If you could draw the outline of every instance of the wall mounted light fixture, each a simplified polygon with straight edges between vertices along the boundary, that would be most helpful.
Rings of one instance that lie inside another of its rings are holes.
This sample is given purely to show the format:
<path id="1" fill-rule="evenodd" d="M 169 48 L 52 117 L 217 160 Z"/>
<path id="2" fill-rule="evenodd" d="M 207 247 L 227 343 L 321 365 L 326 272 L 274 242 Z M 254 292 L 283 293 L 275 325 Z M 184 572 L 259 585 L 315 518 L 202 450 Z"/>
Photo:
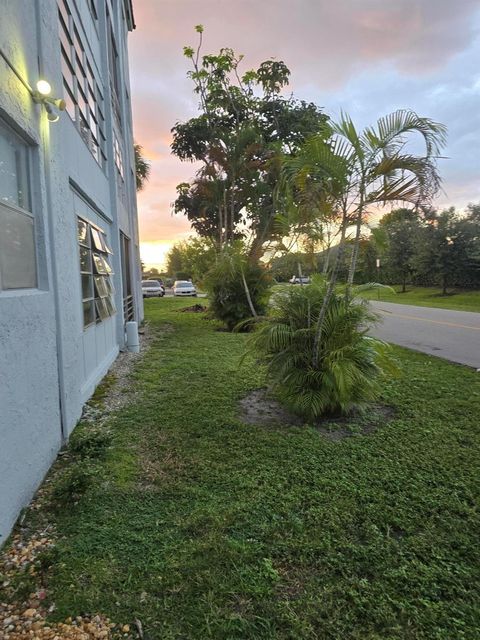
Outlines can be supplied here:
<path id="1" fill-rule="evenodd" d="M 49 96 L 51 92 L 51 85 L 45 80 L 42 79 L 37 82 L 36 88 L 38 93 L 42 96 Z"/>
<path id="2" fill-rule="evenodd" d="M 44 105 L 47 112 L 47 117 L 50 122 L 55 122 L 59 120 L 59 114 L 55 112 L 51 105 L 60 111 L 64 111 L 66 107 L 66 103 L 63 99 L 50 97 L 51 89 L 51 85 L 45 80 L 42 79 L 37 82 L 35 90 L 32 95 L 35 102 Z"/>

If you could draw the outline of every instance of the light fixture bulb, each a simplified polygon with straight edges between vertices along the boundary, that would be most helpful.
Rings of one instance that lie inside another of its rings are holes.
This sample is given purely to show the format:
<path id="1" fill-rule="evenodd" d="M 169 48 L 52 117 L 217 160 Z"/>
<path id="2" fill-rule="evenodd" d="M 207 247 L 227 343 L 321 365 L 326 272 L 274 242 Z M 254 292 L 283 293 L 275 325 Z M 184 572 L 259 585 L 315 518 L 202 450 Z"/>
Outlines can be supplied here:
<path id="1" fill-rule="evenodd" d="M 47 114 L 47 118 L 49 121 L 50 122 L 56 122 L 58 121 L 60 117 L 57 113 L 52 112 Z"/>
<path id="2" fill-rule="evenodd" d="M 40 95 L 44 96 L 48 96 L 51 92 L 51 85 L 45 80 L 39 80 L 36 85 L 37 90 Z"/>

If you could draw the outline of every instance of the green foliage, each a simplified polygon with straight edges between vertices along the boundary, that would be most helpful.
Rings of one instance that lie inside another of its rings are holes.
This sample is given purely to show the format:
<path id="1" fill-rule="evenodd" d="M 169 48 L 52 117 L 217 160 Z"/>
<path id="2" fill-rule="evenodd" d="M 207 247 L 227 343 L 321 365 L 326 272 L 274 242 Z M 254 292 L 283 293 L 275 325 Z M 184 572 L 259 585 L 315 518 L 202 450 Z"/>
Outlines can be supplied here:
<path id="1" fill-rule="evenodd" d="M 421 212 L 408 209 L 396 209 L 382 217 L 369 242 L 381 260 L 381 276 L 383 282 L 396 283 L 401 282 L 404 292 L 407 283 L 425 286 L 439 285 L 445 295 L 450 287 L 465 288 L 480 288 L 480 220 L 478 214 L 478 205 L 469 205 L 464 213 L 460 213 L 452 207 L 441 212 L 431 209 Z M 378 234 L 382 235 L 381 242 L 377 242 Z"/>
<path id="2" fill-rule="evenodd" d="M 199 99 L 199 115 L 183 123 L 176 123 L 173 130 L 172 152 L 182 160 L 201 163 L 192 182 L 178 185 L 174 212 L 186 215 L 196 232 L 203 237 L 214 239 L 219 249 L 225 245 L 250 235 L 252 261 L 258 260 L 263 254 L 265 244 L 275 236 L 274 219 L 278 209 L 274 195 L 283 155 L 294 155 L 299 146 L 310 136 L 322 132 L 328 136 L 327 118 L 316 105 L 281 96 L 281 91 L 287 85 L 290 72 L 283 61 L 267 60 L 262 62 L 257 69 L 241 73 L 240 67 L 243 57 L 229 48 L 223 48 L 216 54 L 201 55 L 202 31 L 197 28 L 200 42 L 196 51 L 191 47 L 184 48 L 184 53 L 191 60 L 193 68 L 188 73 Z"/>
<path id="3" fill-rule="evenodd" d="M 75 463 L 68 467 L 56 481 L 52 491 L 52 497 L 54 506 L 58 508 L 70 505 L 79 500 L 94 483 L 97 472 L 97 468 L 87 461 L 79 463 Z"/>
<path id="4" fill-rule="evenodd" d="M 397 209 L 383 216 L 378 226 L 386 233 L 387 241 L 384 255 L 390 278 L 395 282 L 401 282 L 403 291 L 405 291 L 407 281 L 411 278 L 413 271 L 413 266 L 412 261 L 414 256 L 417 239 L 420 228 L 420 221 L 418 213 L 410 209 L 405 209 Z"/>
<path id="5" fill-rule="evenodd" d="M 138 192 L 143 189 L 150 176 L 151 168 L 150 162 L 143 156 L 143 149 L 140 144 L 134 143 L 134 153 L 136 176 L 136 188 Z"/>
<path id="6" fill-rule="evenodd" d="M 265 312 L 271 283 L 271 279 L 265 268 L 248 260 L 244 253 L 237 246 L 226 248 L 218 257 L 217 262 L 207 275 L 205 282 L 209 294 L 210 304 L 209 308 L 214 317 L 223 322 L 231 332 L 238 324 L 256 314 L 260 315 Z"/>
<path id="7" fill-rule="evenodd" d="M 431 211 L 426 214 L 426 221 L 415 238 L 416 249 L 411 261 L 416 277 L 416 281 L 433 282 L 442 286 L 445 295 L 449 286 L 480 286 L 480 224 L 475 215 L 475 208 L 470 205 L 466 216 L 460 216 L 453 207 L 441 212 Z"/>
<path id="8" fill-rule="evenodd" d="M 283 424 L 266 428 L 241 423 L 238 412 L 239 400 L 265 383 L 263 367 L 249 357 L 238 367 L 247 336 L 219 331 L 200 314 L 178 313 L 186 301 L 170 298 L 146 300 L 146 314 L 151 329 L 159 333 L 152 346 L 140 359 L 133 377 L 139 391 L 133 403 L 111 417 L 116 447 L 103 466 L 110 480 L 99 485 L 92 500 L 83 500 L 78 508 L 47 514 L 47 523 L 56 525 L 59 554 L 44 584 L 57 607 L 50 616 L 59 620 L 89 612 L 101 612 L 117 623 L 132 625 L 136 618 L 142 621 L 144 637 L 153 640 L 449 640 L 472 640 L 478 636 L 479 515 L 476 501 L 480 461 L 478 372 L 418 353 L 394 347 L 404 375 L 385 381 L 381 401 L 394 408 L 393 419 L 371 434 L 331 443 L 314 428 L 293 428 Z M 131 457 L 130 478 L 111 473 L 111 461 Z M 162 335 L 165 324 L 173 329 Z"/>
<path id="9" fill-rule="evenodd" d="M 291 279 L 293 275 L 299 275 L 299 265 L 302 275 L 309 275 L 312 271 L 311 264 L 309 264 L 308 256 L 306 253 L 294 252 L 292 253 L 286 253 L 273 259 L 270 265 L 270 272 L 273 278 L 278 282 L 286 282 Z M 316 263 L 318 258 L 316 256 Z"/>
<path id="10" fill-rule="evenodd" d="M 342 113 L 339 121 L 329 123 L 331 135 L 327 140 L 323 134 L 313 136 L 305 142 L 296 156 L 285 161 L 282 172 L 282 188 L 287 191 L 287 198 L 296 205 L 301 220 L 305 210 L 316 218 L 317 222 L 329 225 L 338 225 L 340 240 L 330 278 L 333 285 L 341 274 L 349 227 L 356 226 L 349 263 L 347 280 L 349 284 L 353 284 L 360 252 L 361 229 L 373 207 L 384 206 L 388 203 L 409 202 L 416 206 L 429 206 L 440 185 L 440 179 L 437 169 L 438 154 L 446 142 L 446 130 L 444 126 L 428 118 L 420 117 L 411 110 L 398 110 L 393 113 L 379 119 L 375 126 L 358 131 L 349 115 Z M 418 132 L 424 139 L 425 155 L 413 155 L 405 151 L 408 138 Z"/>
<path id="11" fill-rule="evenodd" d="M 276 295 L 267 318 L 259 324 L 252 338 L 252 347 L 258 350 L 267 365 L 269 380 L 277 390 L 280 398 L 296 412 L 310 420 L 315 420 L 326 414 L 348 413 L 375 399 L 380 394 L 380 384 L 384 370 L 388 366 L 387 345 L 365 334 L 375 317 L 363 301 L 359 302 L 339 292 L 334 292 L 330 297 L 322 327 L 318 365 L 313 364 L 314 343 L 317 321 L 327 290 L 327 282 L 316 278 L 311 285 L 290 288 Z"/>
<path id="12" fill-rule="evenodd" d="M 83 429 L 79 427 L 73 432 L 69 442 L 69 451 L 75 456 L 82 458 L 105 458 L 112 443 L 112 433 L 103 426 L 95 428 L 89 426 Z"/>
<path id="13" fill-rule="evenodd" d="M 196 283 L 203 283 L 204 278 L 215 262 L 216 258 L 216 248 L 214 244 L 206 238 L 193 237 L 183 241 L 177 242 L 172 246 L 167 255 L 167 272 L 175 279 L 186 279 L 190 278 Z"/>

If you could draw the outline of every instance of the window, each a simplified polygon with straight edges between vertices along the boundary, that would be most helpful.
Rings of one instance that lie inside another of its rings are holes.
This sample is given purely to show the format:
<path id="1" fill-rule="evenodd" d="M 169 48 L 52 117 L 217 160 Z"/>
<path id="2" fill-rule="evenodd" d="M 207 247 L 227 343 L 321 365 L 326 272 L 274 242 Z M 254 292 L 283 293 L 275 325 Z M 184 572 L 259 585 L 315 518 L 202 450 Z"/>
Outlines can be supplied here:
<path id="1" fill-rule="evenodd" d="M 0 120 L 0 290 L 5 289 L 33 288 L 37 286 L 37 275 L 34 230 L 34 220 L 31 211 L 31 197 L 29 185 L 29 149 L 27 144 Z"/>
<path id="2" fill-rule="evenodd" d="M 81 218 L 77 218 L 77 234 L 79 249 L 83 318 L 83 323 L 85 328 L 97 322 L 103 321 L 116 313 L 113 298 L 114 289 L 111 276 L 113 272 L 109 262 L 111 251 L 107 243 L 105 234 L 100 228 Z"/>
<path id="3" fill-rule="evenodd" d="M 118 124 L 121 125 L 121 114 L 119 98 L 120 94 L 120 85 L 119 58 L 111 17 L 108 15 L 108 25 L 109 35 L 107 43 L 108 47 L 108 54 L 109 70 L 111 93 L 113 112 Z"/>
<path id="4" fill-rule="evenodd" d="M 61 56 L 64 96 L 67 105 L 66 109 L 92 154 L 100 166 L 104 168 L 106 161 L 106 146 L 104 112 L 103 105 L 104 100 L 101 85 L 96 79 L 93 62 L 82 43 L 82 38 L 71 13 L 65 0 L 59 0 L 59 33 L 61 48 Z"/>
<path id="5" fill-rule="evenodd" d="M 113 129 L 114 158 L 115 164 L 118 172 L 123 181 L 124 178 L 124 173 L 123 156 L 122 147 L 119 138 L 115 129 Z"/>

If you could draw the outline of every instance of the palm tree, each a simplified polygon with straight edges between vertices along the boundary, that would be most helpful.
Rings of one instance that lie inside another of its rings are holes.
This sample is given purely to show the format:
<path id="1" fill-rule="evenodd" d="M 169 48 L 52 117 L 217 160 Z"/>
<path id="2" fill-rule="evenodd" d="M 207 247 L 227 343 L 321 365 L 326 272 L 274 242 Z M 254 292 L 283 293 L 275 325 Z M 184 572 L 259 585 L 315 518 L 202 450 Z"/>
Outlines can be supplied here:
<path id="1" fill-rule="evenodd" d="M 283 400 L 296 412 L 313 421 L 326 414 L 347 413 L 374 400 L 380 394 L 382 375 L 393 368 L 385 343 L 366 335 L 364 327 L 376 318 L 366 301 L 346 296 L 344 292 L 336 291 L 330 296 L 324 324 L 320 354 L 317 365 L 312 367 L 311 356 L 316 335 L 315 319 L 325 299 L 327 284 L 320 276 L 316 276 L 308 287 L 293 287 L 277 295 L 267 314 L 259 322 L 250 342 L 256 356 L 260 355 L 266 366 L 269 381 Z"/>
<path id="2" fill-rule="evenodd" d="M 320 344 L 324 320 L 337 280 L 339 266 L 342 262 L 347 231 L 350 221 L 344 195 L 348 191 L 349 177 L 349 165 L 345 159 L 346 145 L 340 138 L 326 142 L 322 136 L 314 136 L 307 141 L 297 156 L 286 161 L 283 167 L 279 189 L 284 198 L 302 222 L 308 221 L 310 216 L 317 218 L 319 222 L 329 224 L 340 223 L 340 239 L 338 249 L 326 291 L 316 323 L 312 362 L 314 368 L 318 368 L 320 353 Z"/>
<path id="3" fill-rule="evenodd" d="M 143 189 L 150 176 L 151 164 L 143 157 L 143 147 L 135 142 L 134 147 L 135 168 L 136 172 L 136 188 L 138 192 Z"/>
<path id="4" fill-rule="evenodd" d="M 372 205 L 381 206 L 389 202 L 411 202 L 417 207 L 427 206 L 439 188 L 440 180 L 435 163 L 446 140 L 446 127 L 429 119 L 420 117 L 412 111 L 400 110 L 378 120 L 376 126 L 358 133 L 350 117 L 343 113 L 339 122 L 331 124 L 333 135 L 329 142 L 318 136 L 309 139 L 296 158 L 284 162 L 280 187 L 288 193 L 294 192 L 298 207 L 310 207 L 313 214 L 330 223 L 337 221 L 340 227 L 340 241 L 330 276 L 329 283 L 318 318 L 314 345 L 313 366 L 317 367 L 323 324 L 327 309 L 337 281 L 339 268 L 343 261 L 348 227 L 355 226 L 355 236 L 347 282 L 347 297 L 355 274 L 361 230 L 366 215 Z M 425 143 L 425 156 L 420 156 L 405 152 L 409 134 L 420 133 Z"/>
<path id="5" fill-rule="evenodd" d="M 350 216 L 355 226 L 355 235 L 347 282 L 351 287 L 355 275 L 362 224 L 372 205 L 381 206 L 387 203 L 409 202 L 418 208 L 428 207 L 441 186 L 436 164 L 441 150 L 446 145 L 446 127 L 428 118 L 421 117 L 411 110 L 398 110 L 378 120 L 375 127 L 368 127 L 359 133 L 350 117 L 343 113 L 338 123 L 332 123 L 334 139 L 340 139 L 346 144 L 343 148 L 345 160 L 348 164 L 349 181 L 348 192 L 344 194 L 345 202 Z M 425 155 L 418 155 L 408 152 L 405 145 L 417 134 L 423 138 Z"/>

